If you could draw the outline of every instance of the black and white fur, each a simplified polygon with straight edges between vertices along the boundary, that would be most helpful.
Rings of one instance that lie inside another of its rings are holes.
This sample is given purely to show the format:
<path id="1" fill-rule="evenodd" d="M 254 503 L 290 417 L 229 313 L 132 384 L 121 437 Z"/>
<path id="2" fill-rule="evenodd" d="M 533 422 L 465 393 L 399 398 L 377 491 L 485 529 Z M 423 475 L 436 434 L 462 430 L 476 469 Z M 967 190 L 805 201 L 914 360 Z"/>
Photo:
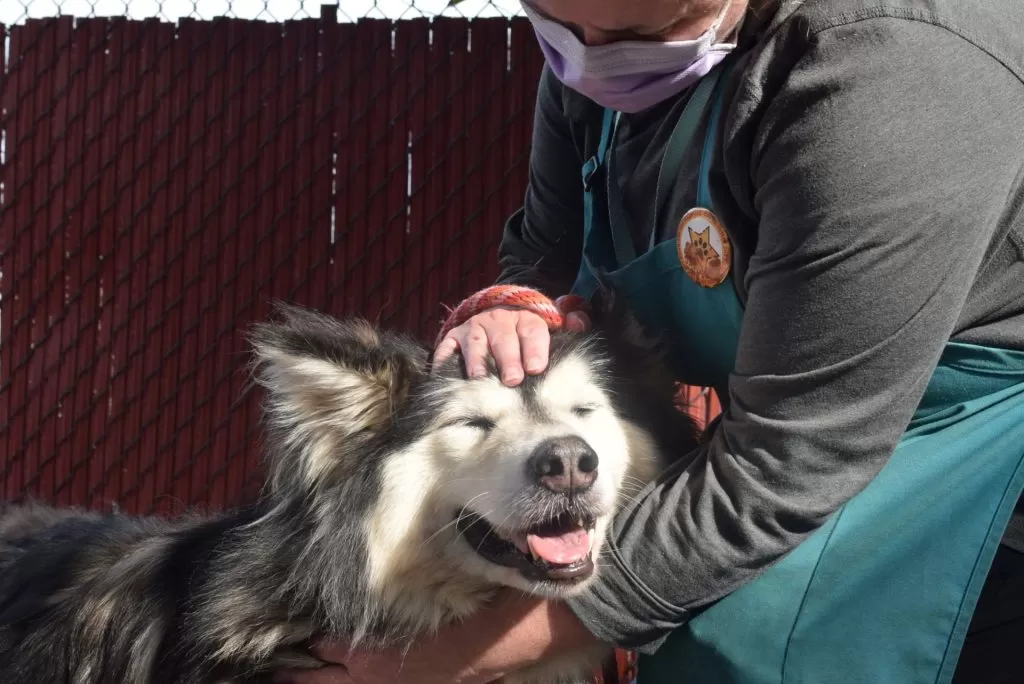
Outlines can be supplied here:
<path id="1" fill-rule="evenodd" d="M 663 454 L 684 455 L 697 443 L 694 422 L 673 407 L 674 385 L 652 350 L 638 345 L 635 329 L 616 317 L 593 334 L 554 334 L 548 372 L 509 389 L 494 377 L 467 380 L 459 357 L 431 371 L 427 346 L 356 319 L 340 321 L 303 309 L 281 306 L 277 320 L 256 326 L 252 336 L 257 380 L 265 391 L 264 427 L 267 486 L 254 505 L 225 513 L 164 519 L 49 508 L 41 505 L 7 506 L 0 515 L 0 670 L 3 680 L 25 684 L 77 683 L 182 684 L 261 682 L 275 668 L 319 666 L 306 647 L 318 637 L 339 636 L 370 645 L 406 639 L 477 611 L 498 584 L 556 598 L 584 590 L 601 564 L 578 562 L 564 577 L 500 539 L 523 541 L 529 529 L 573 520 L 587 526 L 592 558 L 598 558 L 611 515 L 665 466 Z M 530 457 L 567 445 L 597 456 L 595 478 L 586 491 L 555 491 L 540 485 Z M 508 682 L 576 681 L 591 672 L 602 653 L 568 654 Z"/>

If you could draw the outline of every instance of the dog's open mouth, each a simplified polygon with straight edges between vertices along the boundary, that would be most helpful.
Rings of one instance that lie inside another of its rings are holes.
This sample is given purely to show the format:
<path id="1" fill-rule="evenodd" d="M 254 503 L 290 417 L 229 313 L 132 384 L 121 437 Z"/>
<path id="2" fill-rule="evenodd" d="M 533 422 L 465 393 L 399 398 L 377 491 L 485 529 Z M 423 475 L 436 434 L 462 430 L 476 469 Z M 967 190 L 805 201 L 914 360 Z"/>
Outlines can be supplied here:
<path id="1" fill-rule="evenodd" d="M 479 555 L 491 562 L 518 570 L 528 579 L 571 583 L 586 579 L 595 571 L 592 556 L 593 533 L 595 524 L 594 518 L 578 517 L 565 513 L 543 524 L 514 532 L 499 532 L 480 516 L 473 513 L 465 513 L 458 517 L 457 526 L 458 530 Z"/>

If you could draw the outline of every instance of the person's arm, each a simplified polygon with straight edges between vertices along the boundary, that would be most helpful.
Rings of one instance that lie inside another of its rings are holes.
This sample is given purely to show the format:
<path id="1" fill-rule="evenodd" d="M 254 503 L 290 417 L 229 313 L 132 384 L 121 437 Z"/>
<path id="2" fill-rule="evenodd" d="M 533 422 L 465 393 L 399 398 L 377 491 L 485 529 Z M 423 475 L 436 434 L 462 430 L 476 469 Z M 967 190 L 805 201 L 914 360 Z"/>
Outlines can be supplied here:
<path id="1" fill-rule="evenodd" d="M 563 112 L 562 87 L 546 64 L 542 71 L 535 108 L 528 181 L 522 209 L 509 218 L 505 226 L 499 250 L 500 274 L 497 283 L 522 285 L 534 288 L 553 298 L 566 294 L 574 281 L 581 259 L 583 220 L 582 159 L 573 139 L 569 121 Z"/>
<path id="2" fill-rule="evenodd" d="M 330 666 L 311 671 L 283 671 L 276 674 L 273 681 L 280 684 L 487 684 L 498 681 L 508 674 L 565 652 L 590 649 L 597 641 L 562 603 L 546 601 L 511 590 L 503 590 L 496 595 L 490 605 L 465 619 L 444 627 L 437 635 L 424 636 L 409 645 L 383 649 L 350 650 L 345 643 L 331 642 L 318 644 L 313 648 L 316 655 L 329 663 L 344 663 L 344 667 Z"/>
<path id="3" fill-rule="evenodd" d="M 816 35 L 765 112 L 749 169 L 761 229 L 746 279 L 748 296 L 735 370 L 730 380 L 731 404 L 709 444 L 646 491 L 616 522 L 595 589 L 568 603 L 595 636 L 618 645 L 651 652 L 697 609 L 749 582 L 819 528 L 834 511 L 864 488 L 890 457 L 924 391 L 946 341 L 958 330 L 958 319 L 972 282 L 994 244 L 1005 237 L 1007 202 L 1021 186 L 1024 142 L 1024 87 L 1013 73 L 991 56 L 952 33 L 925 23 L 882 19 L 831 28 Z"/>

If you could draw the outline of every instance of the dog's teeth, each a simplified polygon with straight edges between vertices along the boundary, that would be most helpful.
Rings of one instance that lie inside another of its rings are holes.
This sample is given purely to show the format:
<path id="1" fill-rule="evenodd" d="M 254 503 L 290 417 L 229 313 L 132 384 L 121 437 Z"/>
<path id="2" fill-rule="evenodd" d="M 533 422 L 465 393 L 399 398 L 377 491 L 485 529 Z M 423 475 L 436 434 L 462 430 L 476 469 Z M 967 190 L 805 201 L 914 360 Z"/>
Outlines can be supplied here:
<path id="1" fill-rule="evenodd" d="M 577 523 L 580 528 L 584 527 L 583 526 L 583 521 L 582 517 L 578 517 L 580 518 L 577 518 Z"/>

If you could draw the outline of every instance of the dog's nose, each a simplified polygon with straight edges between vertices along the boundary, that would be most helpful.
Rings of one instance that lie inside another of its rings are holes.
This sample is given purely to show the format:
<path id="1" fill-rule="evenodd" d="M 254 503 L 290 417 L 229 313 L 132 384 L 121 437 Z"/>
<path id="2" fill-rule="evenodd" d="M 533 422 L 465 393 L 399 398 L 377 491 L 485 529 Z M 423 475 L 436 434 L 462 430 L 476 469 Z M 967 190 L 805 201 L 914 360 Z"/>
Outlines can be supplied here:
<path id="1" fill-rule="evenodd" d="M 582 493 L 592 486 L 597 476 L 598 456 L 585 441 L 578 437 L 561 437 L 545 440 L 535 449 L 528 462 L 528 471 L 536 483 L 556 493 Z"/>

